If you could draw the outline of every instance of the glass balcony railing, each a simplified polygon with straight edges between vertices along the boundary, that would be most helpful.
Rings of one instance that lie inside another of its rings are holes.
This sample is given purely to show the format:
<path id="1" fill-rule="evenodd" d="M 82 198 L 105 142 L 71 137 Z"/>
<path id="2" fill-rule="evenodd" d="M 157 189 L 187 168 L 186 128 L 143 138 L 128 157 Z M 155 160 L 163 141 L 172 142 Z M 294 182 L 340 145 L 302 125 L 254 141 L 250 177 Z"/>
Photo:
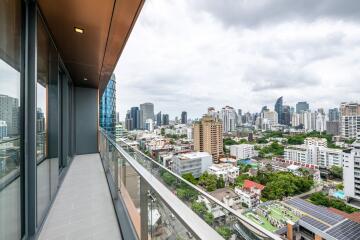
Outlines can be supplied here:
<path id="1" fill-rule="evenodd" d="M 4 139 L 0 139 L 0 186 L 5 184 L 13 179 L 19 175 L 20 171 L 20 139 L 21 138 L 18 137 L 14 138 Z"/>
<path id="2" fill-rule="evenodd" d="M 100 134 L 100 154 L 105 167 L 109 171 L 121 197 L 125 203 L 129 216 L 139 238 L 143 239 L 145 233 L 149 239 L 252 239 L 281 239 L 281 237 L 256 225 L 235 210 L 228 207 L 201 189 L 187 181 L 136 149 L 121 141 L 115 142 L 101 129 Z"/>

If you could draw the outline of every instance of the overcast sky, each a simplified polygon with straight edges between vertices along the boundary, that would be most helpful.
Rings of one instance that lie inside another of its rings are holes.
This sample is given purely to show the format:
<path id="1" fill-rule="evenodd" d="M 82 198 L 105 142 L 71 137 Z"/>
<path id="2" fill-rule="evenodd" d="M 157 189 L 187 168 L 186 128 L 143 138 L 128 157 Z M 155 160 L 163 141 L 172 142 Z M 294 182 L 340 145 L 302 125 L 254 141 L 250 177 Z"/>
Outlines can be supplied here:
<path id="1" fill-rule="evenodd" d="M 156 112 L 169 113 L 171 120 L 185 110 L 191 118 L 200 117 L 210 105 L 218 109 L 226 105 L 245 111 L 258 112 L 264 104 L 272 109 L 277 98 L 283 95 L 285 104 L 295 105 L 299 101 L 308 101 L 312 109 L 322 107 L 326 109 L 336 107 L 343 101 L 359 101 L 360 81 L 360 0 L 304 0 L 298 1 L 278 0 L 147 0 L 141 12 L 115 71 L 117 79 L 117 106 L 122 120 L 130 107 L 145 102 L 154 102 Z"/>

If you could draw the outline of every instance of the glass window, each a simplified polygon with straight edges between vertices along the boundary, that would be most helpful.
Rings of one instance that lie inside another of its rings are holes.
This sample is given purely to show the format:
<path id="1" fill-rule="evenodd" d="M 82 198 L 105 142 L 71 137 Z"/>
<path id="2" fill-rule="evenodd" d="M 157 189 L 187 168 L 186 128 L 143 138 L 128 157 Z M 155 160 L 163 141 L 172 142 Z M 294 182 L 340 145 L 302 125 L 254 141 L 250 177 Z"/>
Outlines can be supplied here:
<path id="1" fill-rule="evenodd" d="M 20 165 L 20 108 L 21 66 L 21 0 L 0 0 L 0 239 L 19 239 L 21 238 L 20 185 L 19 171 Z"/>

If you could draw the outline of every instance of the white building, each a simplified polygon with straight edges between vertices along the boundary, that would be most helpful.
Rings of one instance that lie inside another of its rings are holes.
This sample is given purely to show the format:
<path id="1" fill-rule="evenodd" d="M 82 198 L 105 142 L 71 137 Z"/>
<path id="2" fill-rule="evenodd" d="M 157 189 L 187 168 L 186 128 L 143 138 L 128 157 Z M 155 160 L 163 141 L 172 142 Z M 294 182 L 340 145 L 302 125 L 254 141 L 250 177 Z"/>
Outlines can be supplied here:
<path id="1" fill-rule="evenodd" d="M 216 175 L 218 179 L 219 178 L 221 177 L 224 179 L 225 183 L 234 183 L 237 176 L 238 178 L 239 174 L 239 168 L 234 166 L 233 164 L 227 163 L 221 163 L 219 164 L 215 164 L 211 165 L 208 169 L 208 173 Z"/>
<path id="2" fill-rule="evenodd" d="M 231 132 L 235 131 L 237 115 L 235 109 L 229 106 L 223 107 L 220 113 L 220 116 L 222 120 L 223 126 L 223 131 L 224 133 Z"/>
<path id="3" fill-rule="evenodd" d="M 346 139 L 356 139 L 357 137 L 357 133 L 360 132 L 360 104 L 356 103 L 342 103 L 340 107 L 340 131 L 341 137 L 342 137 Z"/>
<path id="4" fill-rule="evenodd" d="M 151 132 L 155 131 L 154 130 L 154 120 L 152 119 L 147 119 L 145 123 L 145 129 Z"/>
<path id="5" fill-rule="evenodd" d="M 200 177 L 202 173 L 203 173 L 208 170 L 208 169 L 212 164 L 212 155 L 206 152 L 192 152 L 190 153 L 186 153 L 173 156 L 172 160 L 173 162 L 173 171 L 180 175 L 182 175 L 186 173 L 190 173 L 196 178 Z"/>
<path id="6" fill-rule="evenodd" d="M 262 112 L 262 118 L 264 119 L 268 119 L 270 125 L 274 125 L 278 124 L 278 113 L 275 111 L 266 110 Z"/>
<path id="7" fill-rule="evenodd" d="M 316 112 L 316 131 L 321 132 L 326 131 L 326 123 L 325 114 L 322 112 Z"/>
<path id="8" fill-rule="evenodd" d="M 255 152 L 254 145 L 248 144 L 241 144 L 237 145 L 231 145 L 230 148 L 230 155 L 237 158 L 238 159 L 246 159 L 251 158 L 255 156 Z"/>
<path id="9" fill-rule="evenodd" d="M 353 148 L 352 149 L 348 151 L 344 151 L 343 168 L 343 175 L 344 191 L 345 197 L 349 200 L 352 198 L 359 200 L 360 200 L 360 143 L 358 140 L 357 142 L 353 144 Z"/>
<path id="10" fill-rule="evenodd" d="M 322 138 L 306 138 L 303 145 L 294 146 L 288 147 L 284 149 L 284 159 L 287 161 L 293 161 L 302 164 L 311 164 L 323 167 L 329 168 L 334 165 L 342 167 L 343 156 L 342 151 L 343 150 L 327 148 L 327 143 L 326 139 Z"/>
<path id="11" fill-rule="evenodd" d="M 235 187 L 234 191 L 235 191 L 236 195 L 237 193 L 240 199 L 240 202 L 245 204 L 248 208 L 253 208 L 259 205 L 260 203 L 260 196 L 257 194 L 253 192 L 249 191 L 246 190 L 238 187 Z"/>
<path id="12" fill-rule="evenodd" d="M 304 126 L 304 129 L 307 131 L 312 131 L 316 129 L 316 113 L 308 111 L 303 111 L 301 114 L 302 121 Z"/>

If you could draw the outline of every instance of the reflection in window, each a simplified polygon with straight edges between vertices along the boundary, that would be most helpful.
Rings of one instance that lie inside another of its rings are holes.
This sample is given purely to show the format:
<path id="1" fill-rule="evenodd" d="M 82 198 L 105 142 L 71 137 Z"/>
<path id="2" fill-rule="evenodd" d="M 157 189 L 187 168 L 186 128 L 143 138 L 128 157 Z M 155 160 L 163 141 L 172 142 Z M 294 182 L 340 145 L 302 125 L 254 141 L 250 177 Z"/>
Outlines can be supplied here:
<path id="1" fill-rule="evenodd" d="M 49 39 L 42 22 L 40 18 L 38 20 L 38 29 L 37 34 L 38 40 L 37 51 L 38 49 L 37 66 L 37 90 L 36 94 L 37 98 L 37 110 L 36 114 L 37 122 L 36 126 L 37 140 L 36 144 L 37 150 L 37 157 L 38 161 L 46 158 L 47 130 L 47 88 L 49 73 Z"/>
<path id="2" fill-rule="evenodd" d="M 20 53 L 21 47 L 21 0 L 0 0 L 0 239 L 5 239 L 10 240 L 17 239 L 21 239 L 22 235 L 21 228 L 21 217 L 20 174 L 20 111 L 21 63 L 21 57 Z"/>

